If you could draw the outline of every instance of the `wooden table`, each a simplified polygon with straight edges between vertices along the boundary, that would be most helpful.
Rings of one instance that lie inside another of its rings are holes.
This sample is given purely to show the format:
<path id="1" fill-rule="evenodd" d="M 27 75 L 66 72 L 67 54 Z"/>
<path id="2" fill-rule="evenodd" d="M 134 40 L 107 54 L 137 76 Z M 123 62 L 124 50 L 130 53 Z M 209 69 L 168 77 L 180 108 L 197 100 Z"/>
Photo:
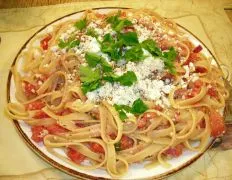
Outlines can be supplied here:
<path id="1" fill-rule="evenodd" d="M 0 0 L 0 9 L 5 8 L 21 8 L 30 7 L 39 6 L 52 5 L 66 3 L 74 2 L 89 1 L 97 1 L 95 0 Z M 225 7 L 225 11 L 232 22 L 232 0 L 230 5 L 227 7 Z M 100 1 L 104 1 L 106 0 L 102 0 Z M 208 0 L 209 2 L 211 1 L 209 0 Z"/>

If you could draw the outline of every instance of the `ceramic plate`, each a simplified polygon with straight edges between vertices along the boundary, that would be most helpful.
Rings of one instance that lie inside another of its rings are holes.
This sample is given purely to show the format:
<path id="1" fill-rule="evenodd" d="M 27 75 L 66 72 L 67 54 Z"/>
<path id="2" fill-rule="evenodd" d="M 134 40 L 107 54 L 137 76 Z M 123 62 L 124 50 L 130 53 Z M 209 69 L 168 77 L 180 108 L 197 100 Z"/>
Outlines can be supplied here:
<path id="1" fill-rule="evenodd" d="M 106 171 L 102 169 L 92 170 L 91 171 L 83 170 L 78 169 L 56 157 L 48 152 L 41 142 L 40 144 L 34 142 L 30 139 L 31 135 L 31 131 L 29 126 L 22 121 L 13 121 L 18 130 L 20 134 L 23 138 L 28 146 L 43 159 L 55 167 L 73 176 L 83 179 L 97 179 L 101 178 L 106 179 L 111 179 L 111 177 Z M 189 165 L 198 159 L 212 144 L 214 140 L 210 138 L 207 148 L 203 152 L 199 153 L 200 152 L 185 151 L 179 158 L 175 158 L 168 161 L 172 166 L 169 168 L 165 168 L 160 165 L 149 170 L 145 169 L 144 166 L 145 163 L 137 163 L 130 165 L 128 173 L 121 179 L 143 179 L 158 178 L 162 178 L 178 171 Z M 77 19 L 82 16 L 84 11 L 80 11 L 66 16 L 56 20 L 49 24 L 44 27 L 37 32 L 26 42 L 17 55 L 15 59 L 16 60 L 22 51 L 26 48 L 28 43 L 36 36 L 39 34 L 49 32 L 51 28 L 54 24 L 58 24 L 63 22 L 69 19 Z M 191 41 L 196 46 L 200 44 L 203 48 L 202 53 L 207 57 L 209 57 L 215 60 L 214 62 L 217 63 L 211 52 L 207 49 L 205 45 L 191 33 L 182 27 L 178 25 L 181 30 L 185 32 Z M 9 73 L 8 82 L 8 101 L 15 102 L 15 87 L 11 73 Z M 93 10 L 102 13 L 107 13 L 113 10 L 121 9 L 119 8 L 98 8 Z M 62 151 L 57 150 L 57 152 L 62 153 Z M 15 61 L 14 62 L 12 65 L 14 65 Z"/>

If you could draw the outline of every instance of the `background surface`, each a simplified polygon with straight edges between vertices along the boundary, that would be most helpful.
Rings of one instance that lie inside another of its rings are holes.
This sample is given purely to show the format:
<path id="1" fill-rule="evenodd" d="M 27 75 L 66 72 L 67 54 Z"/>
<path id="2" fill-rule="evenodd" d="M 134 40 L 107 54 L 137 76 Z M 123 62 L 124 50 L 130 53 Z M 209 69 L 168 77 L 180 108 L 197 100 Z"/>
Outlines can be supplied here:
<path id="1" fill-rule="evenodd" d="M 57 0 L 36 1 L 28 0 L 0 0 L 0 30 L 0 85 L 0 107 L 4 107 L 6 103 L 6 86 L 7 76 L 14 58 L 21 47 L 29 37 L 35 33 L 39 29 L 48 23 L 67 14 L 81 10 L 97 7 L 113 7 L 150 8 L 165 17 L 171 18 L 192 32 L 205 43 L 216 56 L 220 64 L 227 79 L 231 82 L 232 60 L 232 25 L 230 18 L 232 19 L 232 0 L 175 0 L 149 0 L 99 1 L 87 0 L 89 1 Z M 28 148 L 18 134 L 12 122 L 4 115 L 3 111 L 0 111 L 0 179 L 66 179 L 72 179 L 72 177 L 65 174 L 60 171 L 55 169 L 43 161 Z M 208 179 L 212 180 L 223 179 L 232 179 L 232 150 L 224 151 L 217 149 L 212 149 L 206 153 L 195 163 L 176 174 L 168 178 L 172 180 L 185 179 L 197 180 L 200 179 Z M 16 7 L 30 7 L 28 8 L 14 8 Z M 52 4 L 58 5 L 46 6 Z"/>

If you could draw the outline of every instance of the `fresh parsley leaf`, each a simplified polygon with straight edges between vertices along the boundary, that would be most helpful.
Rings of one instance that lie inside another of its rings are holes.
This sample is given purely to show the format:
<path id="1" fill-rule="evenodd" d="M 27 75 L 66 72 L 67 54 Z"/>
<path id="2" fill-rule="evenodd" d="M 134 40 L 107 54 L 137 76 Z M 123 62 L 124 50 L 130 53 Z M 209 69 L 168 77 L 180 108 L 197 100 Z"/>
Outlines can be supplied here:
<path id="1" fill-rule="evenodd" d="M 177 73 L 176 72 L 174 62 L 176 58 L 177 54 L 174 48 L 172 46 L 169 50 L 169 51 L 164 52 L 163 55 L 164 64 L 167 69 L 173 74 Z"/>
<path id="2" fill-rule="evenodd" d="M 88 52 L 85 54 L 85 58 L 87 62 L 90 67 L 95 67 L 99 64 L 101 65 L 104 72 L 108 72 L 112 71 L 112 68 L 110 64 L 102 57 L 95 53 Z"/>
<path id="3" fill-rule="evenodd" d="M 121 54 L 122 54 L 120 51 L 120 46 L 116 41 L 110 34 L 106 34 L 103 38 L 103 42 L 101 44 L 101 51 L 108 54 L 111 58 L 112 60 L 117 61 L 121 58 Z"/>
<path id="4" fill-rule="evenodd" d="M 58 44 L 58 45 L 61 49 L 66 48 L 68 49 L 73 48 L 79 45 L 80 44 L 80 40 L 73 40 L 71 37 L 69 40 L 65 42 L 66 41 L 60 40 Z"/>
<path id="5" fill-rule="evenodd" d="M 134 72 L 132 71 L 128 71 L 125 73 L 116 80 L 119 82 L 121 83 L 119 84 L 126 86 L 130 86 L 135 82 L 137 81 L 137 78 Z"/>
<path id="6" fill-rule="evenodd" d="M 160 48 L 158 48 L 156 43 L 155 41 L 151 39 L 146 39 L 148 40 L 143 41 L 141 45 L 142 45 L 143 48 L 149 52 L 154 56 L 156 57 L 158 56 L 162 56 L 162 52 L 161 52 Z"/>
<path id="7" fill-rule="evenodd" d="M 144 113 L 148 108 L 140 98 L 136 100 L 135 100 L 132 106 L 131 111 L 132 113 L 138 115 Z"/>
<path id="8" fill-rule="evenodd" d="M 132 71 L 127 71 L 127 72 L 122 75 L 123 76 L 118 76 L 112 73 L 109 73 L 105 76 L 102 78 L 105 80 L 112 83 L 115 82 L 119 82 L 121 85 L 126 86 L 130 86 L 135 82 L 137 81 L 137 78 L 134 72 Z"/>
<path id="9" fill-rule="evenodd" d="M 123 20 L 119 20 L 119 21 L 116 25 L 115 23 L 115 27 L 112 28 L 117 32 L 119 32 L 125 27 L 133 25 L 132 24 L 132 22 L 126 19 L 121 19 Z"/>
<path id="10" fill-rule="evenodd" d="M 87 30 L 86 34 L 93 37 L 97 38 L 98 36 L 97 32 L 92 28 L 91 28 L 87 29 Z"/>
<path id="11" fill-rule="evenodd" d="M 121 40 L 122 41 L 124 45 L 128 46 L 132 46 L 137 45 L 139 44 L 138 37 L 136 32 L 128 32 L 126 33 L 122 33 L 118 35 L 119 41 Z"/>
<path id="12" fill-rule="evenodd" d="M 93 70 L 88 66 L 80 66 L 80 77 L 81 81 L 85 83 L 89 83 L 99 80 L 101 77 L 100 71 L 99 69 Z"/>
<path id="13" fill-rule="evenodd" d="M 121 151 L 121 145 L 120 141 L 114 144 L 115 150 L 116 151 Z"/>
<path id="14" fill-rule="evenodd" d="M 124 122 L 127 117 L 126 112 L 130 112 L 131 110 L 132 109 L 128 106 L 124 105 L 119 105 L 115 104 L 114 106 L 115 108 L 118 112 L 120 119 Z"/>
<path id="15" fill-rule="evenodd" d="M 117 32 L 120 32 L 124 27 L 131 26 L 132 24 L 132 22 L 126 19 L 120 19 L 120 11 L 116 14 L 118 15 L 111 16 L 107 18 L 107 22 L 111 24 L 112 28 Z"/>
<path id="16" fill-rule="evenodd" d="M 74 24 L 75 27 L 81 31 L 82 30 L 85 28 L 86 28 L 87 24 L 87 19 L 85 18 L 83 19 L 82 19 L 78 21 Z"/>
<path id="17" fill-rule="evenodd" d="M 88 82 L 82 83 L 81 88 L 84 94 L 87 94 L 85 93 L 93 91 L 99 88 L 101 84 L 100 85 L 100 80 L 97 80 L 92 82 L 86 83 Z"/>
<path id="18" fill-rule="evenodd" d="M 131 61 L 135 62 L 136 61 L 140 61 L 144 59 L 145 58 L 143 54 L 143 51 L 140 45 L 138 45 L 131 48 L 132 49 L 127 50 L 125 54 L 125 58 L 127 61 Z"/>

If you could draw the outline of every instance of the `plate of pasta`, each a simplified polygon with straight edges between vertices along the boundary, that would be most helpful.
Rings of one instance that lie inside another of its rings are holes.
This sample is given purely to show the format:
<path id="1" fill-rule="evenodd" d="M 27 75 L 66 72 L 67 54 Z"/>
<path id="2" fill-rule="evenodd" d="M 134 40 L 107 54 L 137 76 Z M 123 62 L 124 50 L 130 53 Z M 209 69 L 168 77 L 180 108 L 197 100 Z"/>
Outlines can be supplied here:
<path id="1" fill-rule="evenodd" d="M 223 114 L 225 106 L 225 101 L 229 94 L 225 87 L 222 72 L 214 57 L 204 44 L 191 33 L 171 20 L 164 18 L 149 10 L 139 10 L 123 8 L 99 8 L 74 13 L 61 18 L 43 27 L 28 40 L 19 52 L 12 66 L 8 81 L 8 103 L 6 109 L 7 114 L 13 119 L 15 125 L 26 142 L 38 155 L 52 165 L 65 172 L 76 177 L 86 179 L 139 179 L 160 178 L 174 173 L 190 164 L 200 157 L 212 144 L 215 138 L 222 135 L 225 131 Z"/>

